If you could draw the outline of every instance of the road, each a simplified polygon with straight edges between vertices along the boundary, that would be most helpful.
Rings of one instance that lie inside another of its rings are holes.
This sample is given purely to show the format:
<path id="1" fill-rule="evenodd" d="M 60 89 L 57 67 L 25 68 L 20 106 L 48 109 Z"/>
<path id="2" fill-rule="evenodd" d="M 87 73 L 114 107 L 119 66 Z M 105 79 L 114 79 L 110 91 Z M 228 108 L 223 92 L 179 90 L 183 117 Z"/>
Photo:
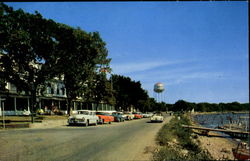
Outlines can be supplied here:
<path id="1" fill-rule="evenodd" d="M 103 125 L 84 127 L 73 127 L 63 126 L 54 128 L 42 129 L 9 130 L 0 131 L 0 161 L 75 161 L 125 161 L 150 160 L 151 153 L 146 153 L 144 152 L 155 144 L 155 136 L 162 125 L 170 119 L 168 116 L 163 123 L 149 123 L 149 119 L 147 118 L 119 123 L 113 123 L 110 125 Z"/>

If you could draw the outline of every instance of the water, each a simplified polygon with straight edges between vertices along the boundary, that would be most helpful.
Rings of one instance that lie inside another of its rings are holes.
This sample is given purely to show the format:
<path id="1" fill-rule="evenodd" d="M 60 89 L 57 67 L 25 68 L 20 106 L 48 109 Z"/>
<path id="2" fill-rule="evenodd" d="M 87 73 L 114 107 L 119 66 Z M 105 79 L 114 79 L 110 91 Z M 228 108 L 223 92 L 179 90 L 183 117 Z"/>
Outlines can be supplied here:
<path id="1" fill-rule="evenodd" d="M 230 112 L 226 113 L 209 114 L 199 115 L 195 115 L 193 118 L 196 122 L 200 124 L 201 126 L 209 128 L 217 128 L 218 126 L 222 126 L 226 124 L 234 123 L 237 124 L 241 123 L 244 127 L 244 131 L 249 131 L 249 117 L 249 113 L 235 113 Z M 232 140 L 232 138 L 228 135 L 224 133 L 218 132 L 219 133 L 223 136 Z M 241 117 L 248 117 L 248 118 L 241 119 L 243 118 Z M 247 139 L 244 139 L 244 141 L 247 141 Z"/>
<path id="2" fill-rule="evenodd" d="M 249 117 L 249 113 L 234 113 L 230 112 L 228 113 L 222 113 L 212 114 L 196 115 L 193 117 L 195 121 L 199 123 L 201 125 L 205 127 L 212 128 L 217 128 L 218 126 L 222 126 L 226 124 L 234 123 L 238 123 L 240 122 L 248 127 L 247 129 L 249 130 L 249 126 L 246 125 L 249 125 L 249 118 L 247 119 L 239 119 L 242 117 Z"/>

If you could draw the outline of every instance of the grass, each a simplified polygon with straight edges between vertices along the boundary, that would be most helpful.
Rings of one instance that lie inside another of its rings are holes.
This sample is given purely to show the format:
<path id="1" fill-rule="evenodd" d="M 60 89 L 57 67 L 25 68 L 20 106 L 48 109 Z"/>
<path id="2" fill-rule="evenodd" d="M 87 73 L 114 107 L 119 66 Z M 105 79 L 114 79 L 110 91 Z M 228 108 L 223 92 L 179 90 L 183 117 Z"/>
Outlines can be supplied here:
<path id="1" fill-rule="evenodd" d="M 190 129 L 182 128 L 181 126 L 182 124 L 191 125 L 191 121 L 190 120 L 187 116 L 180 114 L 171 119 L 169 123 L 165 124 L 158 133 L 157 137 L 157 141 L 161 147 L 159 151 L 155 152 L 153 156 L 153 161 L 175 160 L 212 160 L 212 159 L 211 155 L 201 149 L 199 145 L 195 143 L 195 139 L 197 139 L 197 136 L 193 134 L 192 130 Z M 180 119 L 177 118 L 179 117 Z"/>
<path id="2" fill-rule="evenodd" d="M 51 120 L 66 119 L 68 118 L 68 115 L 38 115 L 34 116 L 34 120 L 35 119 L 44 120 L 42 119 Z M 21 120 L 25 121 L 24 120 L 30 121 L 31 120 L 31 116 L 5 116 L 4 119 L 7 120 L 11 120 L 16 121 Z M 2 120 L 3 119 L 1 115 L 0 120 Z"/>

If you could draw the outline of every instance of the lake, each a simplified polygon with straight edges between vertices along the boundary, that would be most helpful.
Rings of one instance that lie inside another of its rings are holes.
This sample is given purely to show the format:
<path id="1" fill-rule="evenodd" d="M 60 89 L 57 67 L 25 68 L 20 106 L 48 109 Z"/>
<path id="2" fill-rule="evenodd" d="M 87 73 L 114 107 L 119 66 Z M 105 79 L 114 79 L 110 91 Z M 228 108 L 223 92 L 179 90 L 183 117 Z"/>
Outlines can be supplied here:
<path id="1" fill-rule="evenodd" d="M 193 120 L 201 125 L 201 126 L 209 128 L 216 128 L 219 126 L 223 126 L 227 124 L 233 123 L 234 124 L 241 124 L 243 127 L 244 131 L 249 131 L 249 113 L 239 113 L 227 112 L 229 113 L 224 113 L 206 114 L 201 114 L 195 115 L 193 116 Z M 229 135 L 222 133 L 218 132 L 222 135 L 226 137 L 231 138 Z"/>

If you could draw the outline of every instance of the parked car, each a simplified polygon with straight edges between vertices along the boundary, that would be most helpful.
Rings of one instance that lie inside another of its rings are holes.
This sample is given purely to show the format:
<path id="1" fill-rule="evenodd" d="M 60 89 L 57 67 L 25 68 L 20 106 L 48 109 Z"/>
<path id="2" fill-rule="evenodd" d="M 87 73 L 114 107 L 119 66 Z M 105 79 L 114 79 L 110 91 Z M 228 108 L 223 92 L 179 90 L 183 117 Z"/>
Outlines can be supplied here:
<path id="1" fill-rule="evenodd" d="M 74 115 L 73 115 L 68 118 L 68 123 L 69 125 L 80 124 L 87 126 L 91 124 L 97 125 L 99 119 L 96 115 L 95 111 L 85 110 L 78 110 L 76 115 L 75 113 Z"/>
<path id="2" fill-rule="evenodd" d="M 122 114 L 122 116 L 124 119 L 125 121 L 127 117 L 127 115 L 126 115 L 122 112 L 116 112 L 119 113 L 121 116 Z"/>
<path id="3" fill-rule="evenodd" d="M 98 122 L 98 123 L 102 124 L 107 123 L 111 124 L 111 122 L 114 122 L 114 117 L 107 113 L 103 112 L 96 112 L 96 115 L 99 117 Z"/>
<path id="4" fill-rule="evenodd" d="M 153 116 L 153 113 L 147 112 L 142 114 L 144 118 L 149 118 Z"/>
<path id="5" fill-rule="evenodd" d="M 133 120 L 134 118 L 134 114 L 133 116 L 132 112 L 124 112 L 123 112 L 125 116 L 126 114 L 126 120 Z"/>
<path id="6" fill-rule="evenodd" d="M 156 114 L 152 114 L 154 115 L 150 117 L 151 122 L 163 122 L 164 119 L 162 114 L 160 113 L 154 113 Z"/>
<path id="7" fill-rule="evenodd" d="M 134 119 L 141 119 L 143 116 L 140 114 L 142 113 L 136 112 L 131 113 L 134 115 Z"/>
<path id="8" fill-rule="evenodd" d="M 122 113 L 117 112 L 113 112 L 112 115 L 113 117 L 114 115 L 114 121 L 119 122 L 124 122 L 125 120 L 124 115 L 123 117 Z"/>

